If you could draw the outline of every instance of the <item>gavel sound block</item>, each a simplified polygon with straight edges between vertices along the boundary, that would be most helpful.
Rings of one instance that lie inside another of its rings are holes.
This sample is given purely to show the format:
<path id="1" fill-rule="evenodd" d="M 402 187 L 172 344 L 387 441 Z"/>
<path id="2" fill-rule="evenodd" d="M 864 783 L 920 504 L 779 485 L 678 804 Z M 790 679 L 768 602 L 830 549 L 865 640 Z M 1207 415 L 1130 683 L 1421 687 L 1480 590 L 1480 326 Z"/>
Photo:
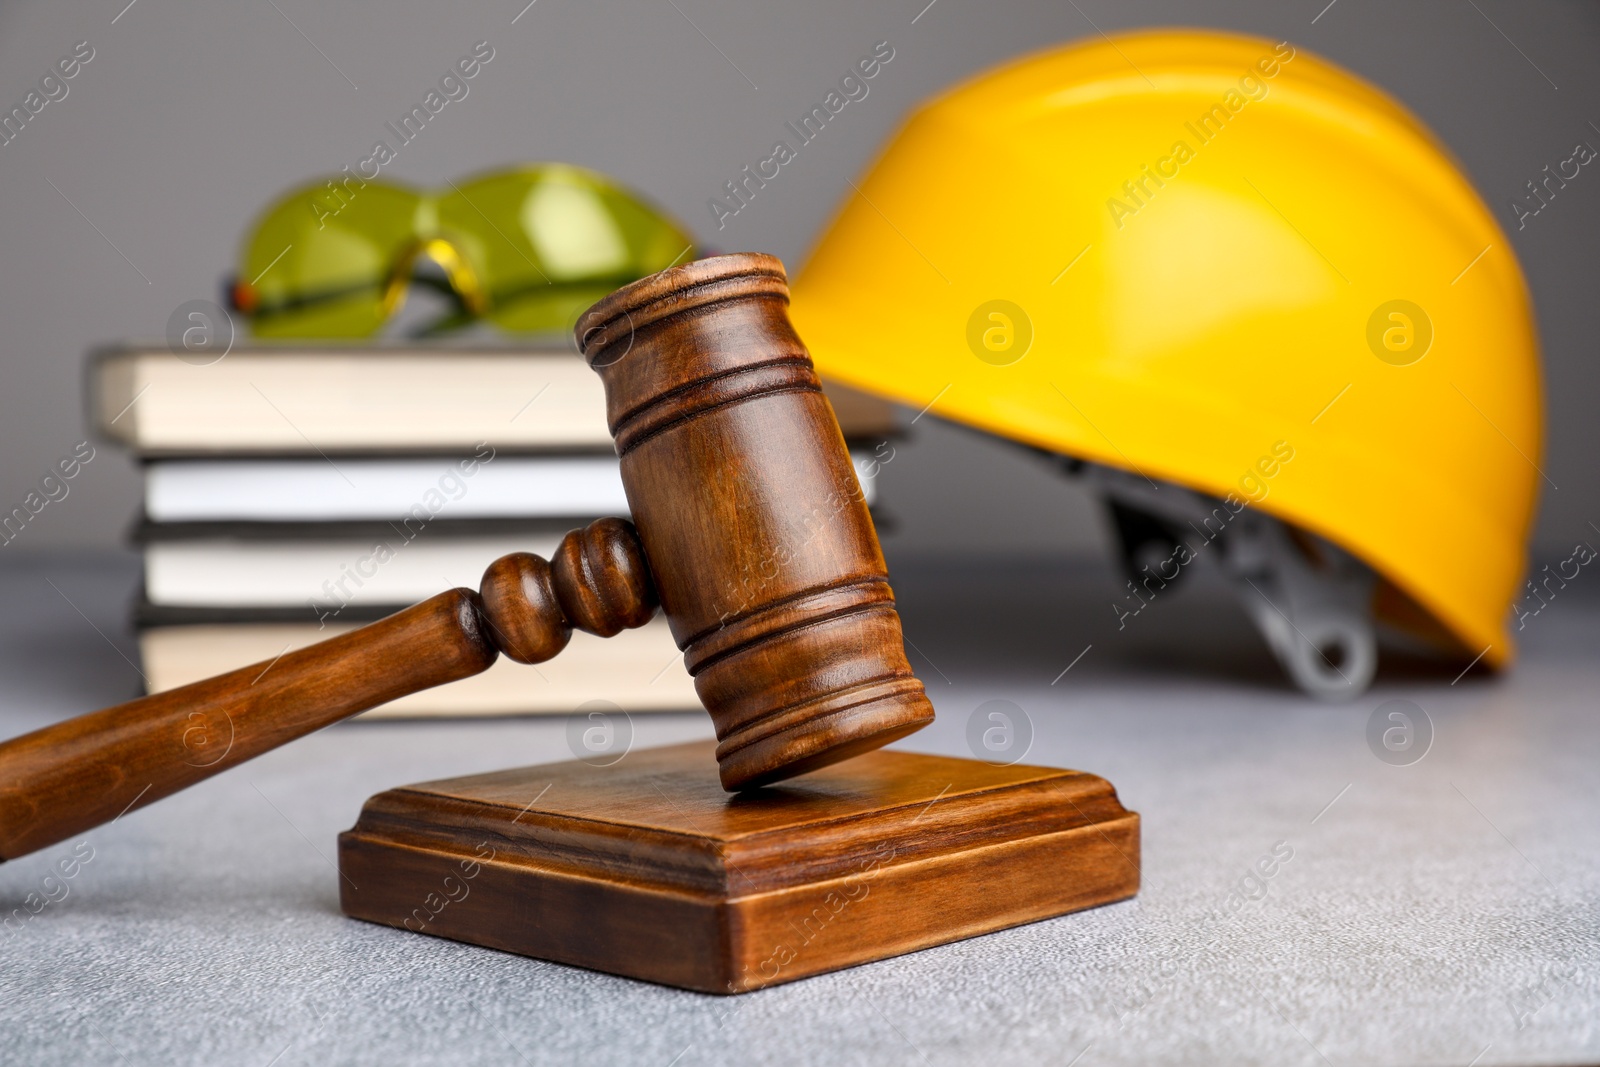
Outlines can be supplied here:
<path id="1" fill-rule="evenodd" d="M 740 993 L 1131 897 L 1138 889 L 1140 867 L 1139 815 L 1125 810 L 1107 780 L 1080 772 L 888 751 L 872 752 L 763 790 L 727 797 L 714 774 L 710 741 L 633 752 L 609 768 L 573 761 L 407 786 L 375 795 L 339 842 L 341 906 L 354 917 L 479 945 L 708 993 Z"/>

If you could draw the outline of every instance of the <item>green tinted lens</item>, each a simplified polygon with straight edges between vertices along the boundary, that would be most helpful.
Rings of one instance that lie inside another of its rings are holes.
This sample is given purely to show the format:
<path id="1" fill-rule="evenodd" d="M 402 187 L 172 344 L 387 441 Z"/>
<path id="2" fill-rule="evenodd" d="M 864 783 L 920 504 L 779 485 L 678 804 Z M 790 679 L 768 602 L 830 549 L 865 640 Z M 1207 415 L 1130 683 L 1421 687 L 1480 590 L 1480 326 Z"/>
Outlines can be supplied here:
<path id="1" fill-rule="evenodd" d="M 488 296 L 490 318 L 504 329 L 519 332 L 569 331 L 582 311 L 614 289 L 692 255 L 692 239 L 670 219 L 597 173 L 568 165 L 546 164 L 523 167 L 456 184 L 436 202 L 437 233 L 461 251 Z"/>
<path id="2" fill-rule="evenodd" d="M 241 309 L 252 315 L 252 331 L 259 336 L 292 337 L 362 337 L 378 332 L 387 316 L 385 294 L 392 272 L 415 241 L 418 194 L 384 183 L 343 176 L 292 190 L 263 213 L 242 253 L 235 298 Z"/>

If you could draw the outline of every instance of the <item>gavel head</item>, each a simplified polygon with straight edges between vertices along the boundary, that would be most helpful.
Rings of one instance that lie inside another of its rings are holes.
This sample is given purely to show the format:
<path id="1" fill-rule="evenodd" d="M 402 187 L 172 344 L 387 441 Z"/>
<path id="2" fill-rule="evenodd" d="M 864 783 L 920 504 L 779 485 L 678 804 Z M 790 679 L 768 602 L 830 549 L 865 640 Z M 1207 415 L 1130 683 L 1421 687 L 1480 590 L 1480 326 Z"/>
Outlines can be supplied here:
<path id="1" fill-rule="evenodd" d="M 787 318 L 788 291 L 783 264 L 772 256 L 735 253 L 666 270 L 622 288 L 590 308 L 576 324 L 581 350 L 604 381 L 610 425 L 635 526 L 659 600 L 703 703 L 715 721 L 721 782 L 730 791 L 769 783 L 877 748 L 932 722 L 933 709 L 905 657 L 901 629 L 876 532 L 835 418 L 805 349 Z"/>

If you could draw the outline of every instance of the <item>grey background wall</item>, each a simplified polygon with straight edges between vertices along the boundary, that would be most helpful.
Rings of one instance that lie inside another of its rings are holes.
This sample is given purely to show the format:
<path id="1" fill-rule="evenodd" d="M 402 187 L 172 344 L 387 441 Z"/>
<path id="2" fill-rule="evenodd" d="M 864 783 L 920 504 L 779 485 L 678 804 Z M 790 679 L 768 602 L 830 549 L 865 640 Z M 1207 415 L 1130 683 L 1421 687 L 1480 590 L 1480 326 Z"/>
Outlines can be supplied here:
<path id="1" fill-rule="evenodd" d="M 1104 31 L 1147 25 L 1204 25 L 1287 39 L 1341 63 L 1400 97 L 1452 148 L 1510 233 L 1534 293 L 1545 348 L 1549 417 L 1546 470 L 1559 490 L 1546 489 L 1535 554 L 1566 549 L 1600 519 L 1600 374 L 1595 361 L 1600 305 L 1595 295 L 1600 179 L 1587 170 L 1519 233 L 1506 201 L 1579 139 L 1600 147 L 1600 10 L 1586 3 L 1253 0 L 1213 3 L 1006 0 L 749 3 L 736 0 L 646 0 L 625 4 L 508 0 L 318 4 L 311 0 L 8 2 L 0 10 L 0 103 L 9 109 L 79 40 L 95 48 L 95 59 L 0 154 L 0 506 L 7 510 L 85 434 L 80 393 L 84 349 L 107 340 L 161 337 L 170 311 L 192 297 L 215 298 L 248 219 L 285 186 L 353 162 L 475 42 L 487 39 L 496 54 L 465 100 L 449 105 L 384 173 L 425 186 L 516 159 L 563 159 L 598 168 L 648 192 L 721 247 L 771 251 L 798 264 L 843 192 L 914 102 L 958 79 L 1022 52 Z M 925 419 L 882 478 L 901 524 L 890 545 L 900 551 L 1094 551 L 1101 533 L 1088 501 L 1034 460 L 990 440 Z M 719 234 L 706 201 L 879 39 L 892 43 L 897 56 L 873 87 Z M 113 547 L 137 505 L 137 477 L 128 459 L 105 447 L 61 503 L 51 505 L 6 552 Z"/>

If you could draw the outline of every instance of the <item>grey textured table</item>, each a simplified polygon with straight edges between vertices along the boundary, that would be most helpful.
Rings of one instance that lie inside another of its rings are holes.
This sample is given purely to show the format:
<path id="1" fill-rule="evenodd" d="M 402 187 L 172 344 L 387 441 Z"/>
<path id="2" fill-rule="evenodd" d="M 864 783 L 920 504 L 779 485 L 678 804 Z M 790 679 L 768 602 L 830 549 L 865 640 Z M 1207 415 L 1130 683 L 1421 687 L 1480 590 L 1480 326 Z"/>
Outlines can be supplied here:
<path id="1" fill-rule="evenodd" d="M 1600 600 L 1579 581 L 1526 627 L 1524 660 L 1504 679 L 1393 667 L 1354 705 L 1318 705 L 1288 691 L 1231 603 L 1202 581 L 1115 631 L 1109 578 L 1090 569 L 971 565 L 957 573 L 907 566 L 896 575 L 914 652 L 942 719 L 904 747 L 966 755 L 966 717 L 985 700 L 1014 700 L 1035 729 L 1029 762 L 1078 767 L 1108 776 L 1144 819 L 1145 888 L 1136 900 L 733 999 L 690 994 L 355 922 L 339 914 L 333 842 L 371 792 L 406 782 L 568 757 L 562 721 L 354 723 L 334 727 L 86 836 L 94 855 L 66 882 L 67 896 L 0 933 L 0 1060 L 7 1063 L 478 1064 L 775 1064 L 986 1063 L 1548 1064 L 1600 1061 L 1600 715 Z M 0 734 L 9 735 L 132 696 L 138 682 L 122 617 L 136 574 L 120 559 L 38 569 L 12 559 L 0 573 Z M 1397 697 L 1423 707 L 1436 735 L 1425 758 L 1407 767 L 1380 762 L 1365 740 L 1371 711 Z M 0 908 L 13 913 L 71 847 L 64 845 L 0 867 Z M 641 746 L 709 735 L 700 716 L 636 718 Z M 1249 875 L 1275 849 L 1271 878 Z"/>

